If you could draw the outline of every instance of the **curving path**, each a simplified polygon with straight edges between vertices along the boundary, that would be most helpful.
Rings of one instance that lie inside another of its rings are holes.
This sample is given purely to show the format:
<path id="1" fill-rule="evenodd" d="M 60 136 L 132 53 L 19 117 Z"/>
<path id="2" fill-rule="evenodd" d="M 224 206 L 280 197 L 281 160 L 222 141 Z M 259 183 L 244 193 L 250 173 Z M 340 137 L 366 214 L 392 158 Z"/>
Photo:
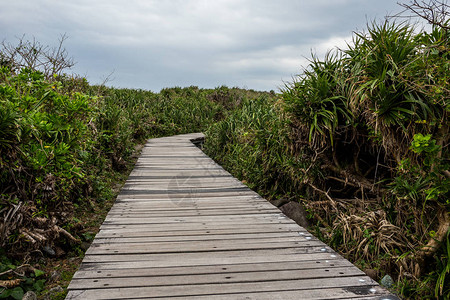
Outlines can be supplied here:
<path id="1" fill-rule="evenodd" d="M 191 140 L 202 138 L 203 134 L 189 134 L 149 140 L 127 181 L 69 286 L 66 299 L 257 299 L 399 299 L 383 289 L 361 271 L 294 222 L 286 217 L 275 207 L 237 180 L 203 153 Z"/>

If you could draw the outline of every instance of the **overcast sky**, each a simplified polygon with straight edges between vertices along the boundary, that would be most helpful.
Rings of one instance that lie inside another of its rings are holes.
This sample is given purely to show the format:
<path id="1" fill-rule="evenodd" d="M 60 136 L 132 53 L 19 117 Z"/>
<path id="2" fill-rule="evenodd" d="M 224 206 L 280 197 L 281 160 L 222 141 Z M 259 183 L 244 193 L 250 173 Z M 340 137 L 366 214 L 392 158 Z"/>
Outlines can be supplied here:
<path id="1" fill-rule="evenodd" d="M 200 87 L 211 88 L 223 85 L 263 90 L 277 90 L 294 75 L 300 73 L 312 51 L 322 58 L 327 49 L 345 46 L 345 41 L 351 41 L 352 32 L 365 29 L 367 21 L 378 20 L 402 10 L 395 0 L 125 0 L 0 0 L 0 39 L 14 44 L 24 33 L 29 40 L 34 37 L 44 45 L 56 46 L 60 36 L 65 33 L 68 37 L 64 46 L 77 63 L 72 71 L 87 78 L 91 84 L 100 83 L 113 71 L 108 86 L 149 89 L 156 92 L 165 87 L 196 85 Z"/>

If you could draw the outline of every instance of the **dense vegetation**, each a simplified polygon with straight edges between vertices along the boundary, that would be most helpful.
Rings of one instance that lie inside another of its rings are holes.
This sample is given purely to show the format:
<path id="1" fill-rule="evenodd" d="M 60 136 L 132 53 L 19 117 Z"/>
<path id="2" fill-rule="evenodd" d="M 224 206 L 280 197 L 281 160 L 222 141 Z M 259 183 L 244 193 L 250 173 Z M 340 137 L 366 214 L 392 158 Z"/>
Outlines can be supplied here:
<path id="1" fill-rule="evenodd" d="M 138 146 L 148 138 L 203 131 L 226 115 L 226 111 L 240 105 L 245 99 L 259 97 L 264 93 L 222 87 L 212 90 L 200 89 L 196 87 L 163 89 L 160 93 L 138 90 L 107 88 L 103 86 L 89 86 L 85 79 L 54 73 L 48 65 L 45 70 L 20 64 L 20 58 L 36 49 L 36 44 L 21 41 L 18 47 L 28 46 L 29 52 L 22 49 L 22 53 L 8 56 L 3 51 L 0 70 L 0 224 L 1 245 L 0 285 L 6 288 L 0 294 L 0 298 L 20 299 L 26 290 L 43 291 L 46 274 L 42 271 L 51 259 L 83 255 L 83 243 L 90 242 L 120 186 L 116 184 L 125 178 L 132 165 Z"/>
<path id="2" fill-rule="evenodd" d="M 348 50 L 330 52 L 323 61 L 313 56 L 310 65 L 278 94 L 230 88 L 202 89 L 196 87 L 163 89 L 158 93 L 141 90 L 118 89 L 89 85 L 85 79 L 64 74 L 64 69 L 72 65 L 61 45 L 56 50 L 21 40 L 18 46 L 3 44 L 0 58 L 0 298 L 20 299 L 27 289 L 43 293 L 55 283 L 48 272 L 55 264 L 69 257 L 82 256 L 113 200 L 139 151 L 139 145 L 149 138 L 183 133 L 204 131 L 207 135 L 205 151 L 236 176 L 269 199 L 284 203 L 291 201 L 299 202 L 306 208 L 313 233 L 379 280 L 387 273 L 394 278 L 394 289 L 404 297 L 414 299 L 424 297 L 450 298 L 449 186 L 450 182 L 448 143 L 449 85 L 450 58 L 448 21 L 433 24 L 433 31 L 416 33 L 409 24 L 388 22 L 371 24 L 366 32 L 356 33 Z M 65 280 L 69 280 L 73 270 L 69 270 Z"/>
<path id="3" fill-rule="evenodd" d="M 382 24 L 371 24 L 366 32 L 356 33 L 348 50 L 330 52 L 323 61 L 313 57 L 304 72 L 286 85 L 279 100 L 270 101 L 248 101 L 224 120 L 212 126 L 207 132 L 206 151 L 227 169 L 270 199 L 282 198 L 286 201 L 300 201 L 310 214 L 317 235 L 378 280 L 387 274 L 393 277 L 399 294 L 414 299 L 432 295 L 445 298 L 450 297 L 450 282 L 449 191 L 450 183 L 448 143 L 449 139 L 448 121 L 450 98 L 449 78 L 450 64 L 449 31 L 446 27 L 434 26 L 432 31 L 415 34 L 411 26 L 387 21 Z"/>

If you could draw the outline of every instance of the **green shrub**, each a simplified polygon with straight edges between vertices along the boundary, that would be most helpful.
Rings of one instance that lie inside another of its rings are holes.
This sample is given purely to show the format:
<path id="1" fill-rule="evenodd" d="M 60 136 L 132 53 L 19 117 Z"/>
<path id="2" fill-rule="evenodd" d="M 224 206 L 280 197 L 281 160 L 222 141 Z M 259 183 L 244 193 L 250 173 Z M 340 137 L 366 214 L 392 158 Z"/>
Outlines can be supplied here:
<path id="1" fill-rule="evenodd" d="M 14 75 L 6 68 L 2 68 L 2 80 L 0 84 L 1 126 L 4 130 L 1 144 L 2 152 L 2 160 L 4 165 L 2 178 L 14 178 L 17 189 L 12 194 L 20 195 L 21 200 L 34 199 L 41 205 L 54 205 L 58 202 L 69 198 L 83 179 L 84 175 L 79 153 L 85 149 L 86 145 L 85 141 L 89 134 L 86 123 L 88 117 L 92 110 L 91 106 L 96 99 L 80 93 L 66 94 L 60 93 L 61 85 L 58 81 L 48 82 L 40 72 L 27 69 L 22 69 L 19 74 Z M 2 182 L 5 186 L 12 185 L 12 182 Z"/>

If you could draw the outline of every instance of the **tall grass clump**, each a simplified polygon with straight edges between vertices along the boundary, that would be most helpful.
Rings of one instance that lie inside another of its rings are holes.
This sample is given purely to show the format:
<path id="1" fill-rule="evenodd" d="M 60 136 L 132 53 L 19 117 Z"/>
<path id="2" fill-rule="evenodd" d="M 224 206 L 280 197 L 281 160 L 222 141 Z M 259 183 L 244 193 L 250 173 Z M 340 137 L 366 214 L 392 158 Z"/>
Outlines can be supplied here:
<path id="1" fill-rule="evenodd" d="M 291 151 L 288 141 L 288 133 L 285 121 L 282 117 L 281 108 L 275 97 L 268 94 L 255 99 L 245 99 L 240 108 L 233 111 L 223 120 L 213 125 L 206 131 L 207 139 L 205 145 L 205 152 L 216 159 L 219 163 L 241 180 L 245 180 L 250 187 L 267 196 L 275 197 L 288 194 L 295 189 L 294 185 L 301 181 L 302 174 L 297 174 L 296 169 L 299 162 L 295 157 L 288 155 Z"/>

